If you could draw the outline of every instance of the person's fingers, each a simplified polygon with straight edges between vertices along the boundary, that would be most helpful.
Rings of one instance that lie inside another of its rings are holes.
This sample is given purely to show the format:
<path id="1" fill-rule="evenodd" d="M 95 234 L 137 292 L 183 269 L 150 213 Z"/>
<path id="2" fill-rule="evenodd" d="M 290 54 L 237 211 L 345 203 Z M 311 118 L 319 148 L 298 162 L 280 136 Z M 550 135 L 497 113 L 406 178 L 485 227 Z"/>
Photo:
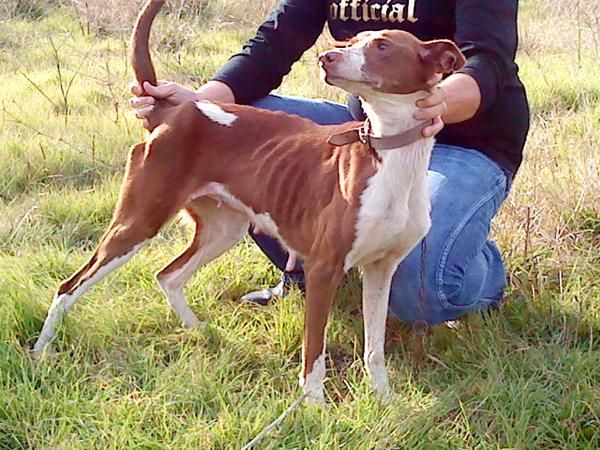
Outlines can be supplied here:
<path id="1" fill-rule="evenodd" d="M 132 97 L 130 100 L 130 106 L 136 109 L 154 105 L 156 100 L 152 97 L 146 96 L 142 97 Z"/>
<path id="2" fill-rule="evenodd" d="M 130 92 L 136 96 L 144 96 L 145 92 L 143 88 L 139 85 L 137 81 L 135 81 L 135 80 L 131 82 L 129 86 Z M 162 86 L 170 83 L 170 82 L 162 80 L 158 80 L 157 83 L 158 86 Z M 154 87 L 154 86 L 148 83 L 148 86 Z"/>
<path id="3" fill-rule="evenodd" d="M 159 83 L 158 86 L 154 86 L 146 81 L 143 86 L 146 93 L 151 96 L 156 98 L 163 99 L 169 97 L 175 93 L 177 89 L 177 85 L 173 83 L 162 83 L 164 84 Z"/>
<path id="4" fill-rule="evenodd" d="M 431 90 L 429 95 L 422 99 L 417 102 L 417 106 L 421 108 L 427 108 L 445 102 L 446 98 L 446 93 L 444 89 L 438 86 Z"/>
<path id="5" fill-rule="evenodd" d="M 140 96 L 143 95 L 143 91 L 141 87 L 136 81 L 132 81 L 130 84 L 130 90 L 132 94 L 136 96 Z"/>
<path id="6" fill-rule="evenodd" d="M 141 108 L 136 110 L 136 117 L 139 119 L 145 119 L 150 115 L 154 108 L 154 106 L 149 106 L 147 107 Z"/>
<path id="7" fill-rule="evenodd" d="M 445 90 L 439 89 L 422 99 L 417 102 L 417 106 L 424 108 L 430 107 L 440 103 L 443 103 L 446 99 Z"/>
<path id="8" fill-rule="evenodd" d="M 444 102 L 425 108 L 420 109 L 414 114 L 414 118 L 418 120 L 425 120 L 434 118 L 438 116 L 443 116 L 447 110 L 447 106 L 446 102 Z"/>
<path id="9" fill-rule="evenodd" d="M 437 116 L 434 120 L 433 124 L 424 128 L 422 133 L 424 137 L 431 137 L 437 135 L 444 127 L 444 123 L 441 118 L 442 117 Z"/>

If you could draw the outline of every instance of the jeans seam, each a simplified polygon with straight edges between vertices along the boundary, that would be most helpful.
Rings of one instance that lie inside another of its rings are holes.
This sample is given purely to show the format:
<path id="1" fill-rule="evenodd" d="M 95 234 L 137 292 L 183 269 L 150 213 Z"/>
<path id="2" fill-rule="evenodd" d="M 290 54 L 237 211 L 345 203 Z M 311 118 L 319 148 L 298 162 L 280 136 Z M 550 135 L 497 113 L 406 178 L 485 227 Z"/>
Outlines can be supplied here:
<path id="1" fill-rule="evenodd" d="M 443 280 L 448 256 L 459 235 L 476 213 L 484 205 L 493 198 L 502 187 L 502 179 L 498 179 L 495 185 L 474 205 L 468 210 L 463 219 L 456 226 L 446 241 L 437 266 L 436 283 L 436 289 L 438 297 L 444 309 L 457 308 L 463 308 L 472 306 L 477 300 L 475 300 L 471 303 L 459 306 L 451 304 L 443 290 Z"/>

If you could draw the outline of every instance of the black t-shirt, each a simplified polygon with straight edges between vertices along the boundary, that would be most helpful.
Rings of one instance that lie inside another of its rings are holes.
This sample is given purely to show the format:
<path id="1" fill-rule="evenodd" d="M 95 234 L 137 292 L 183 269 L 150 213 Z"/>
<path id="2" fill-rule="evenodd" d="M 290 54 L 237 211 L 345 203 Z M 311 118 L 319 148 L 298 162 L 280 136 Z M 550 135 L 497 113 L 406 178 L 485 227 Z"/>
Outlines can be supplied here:
<path id="1" fill-rule="evenodd" d="M 313 45 L 327 23 L 333 37 L 338 40 L 345 40 L 364 30 L 399 29 L 410 32 L 422 40 L 446 38 L 454 40 L 467 58 L 467 63 L 459 72 L 468 74 L 476 80 L 481 92 L 481 105 L 473 118 L 460 123 L 447 125 L 437 137 L 437 142 L 475 149 L 487 155 L 510 173 L 515 173 L 522 161 L 522 152 L 529 125 L 529 112 L 525 90 L 517 75 L 518 67 L 514 61 L 517 44 L 517 0 L 282 0 L 276 9 L 259 28 L 255 36 L 246 42 L 241 52 L 235 55 L 217 72 L 214 79 L 226 83 L 232 90 L 238 103 L 250 103 L 264 96 L 280 85 L 282 79 L 305 51 Z"/>

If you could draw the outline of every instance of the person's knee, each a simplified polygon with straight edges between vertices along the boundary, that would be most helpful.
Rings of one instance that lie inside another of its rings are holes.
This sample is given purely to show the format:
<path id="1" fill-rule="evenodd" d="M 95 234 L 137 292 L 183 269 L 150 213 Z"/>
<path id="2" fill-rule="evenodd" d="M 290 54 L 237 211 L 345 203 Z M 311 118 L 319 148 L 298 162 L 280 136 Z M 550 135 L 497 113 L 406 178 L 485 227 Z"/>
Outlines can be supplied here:
<path id="1" fill-rule="evenodd" d="M 455 319 L 465 314 L 497 305 L 500 301 L 505 282 L 503 264 L 498 254 L 494 259 L 484 252 L 471 260 L 468 265 L 454 265 L 451 260 L 441 267 L 422 278 L 419 269 L 420 265 L 416 263 L 401 266 L 394 277 L 390 295 L 390 313 L 402 322 L 411 325 L 418 321 L 423 320 L 432 325 Z"/>
<path id="2" fill-rule="evenodd" d="M 436 271 L 426 271 L 425 277 L 421 275 L 420 264 L 410 264 L 410 259 L 407 264 L 400 267 L 394 277 L 390 294 L 390 313 L 402 322 L 411 325 L 422 320 L 432 325 L 455 319 L 469 311 L 475 299 L 468 299 L 465 287 L 465 277 L 457 273 L 445 276 Z"/>
<path id="3" fill-rule="evenodd" d="M 467 305 L 473 301 L 469 297 L 469 293 L 467 289 L 465 289 L 465 272 L 458 269 L 445 269 L 440 276 L 440 282 L 437 291 L 442 302 L 448 305 L 461 306 Z"/>
<path id="4" fill-rule="evenodd" d="M 494 243 L 488 240 L 474 256 L 466 258 L 460 251 L 457 258 L 451 251 L 446 262 L 440 270 L 438 284 L 438 291 L 442 301 L 448 308 L 462 308 L 466 310 L 474 310 L 492 301 L 500 301 L 506 282 L 505 267 L 501 256 Z"/>

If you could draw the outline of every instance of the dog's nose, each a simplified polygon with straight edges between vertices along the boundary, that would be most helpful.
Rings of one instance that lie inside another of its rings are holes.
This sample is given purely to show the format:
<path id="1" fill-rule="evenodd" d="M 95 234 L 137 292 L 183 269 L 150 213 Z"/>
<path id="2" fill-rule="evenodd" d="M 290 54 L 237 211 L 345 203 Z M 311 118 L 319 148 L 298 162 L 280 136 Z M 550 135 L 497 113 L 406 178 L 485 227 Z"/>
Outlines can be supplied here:
<path id="1" fill-rule="evenodd" d="M 332 50 L 321 54 L 319 57 L 319 61 L 324 64 L 329 64 L 333 63 L 339 59 L 339 58 L 342 54 L 342 52 L 338 50 Z"/>

